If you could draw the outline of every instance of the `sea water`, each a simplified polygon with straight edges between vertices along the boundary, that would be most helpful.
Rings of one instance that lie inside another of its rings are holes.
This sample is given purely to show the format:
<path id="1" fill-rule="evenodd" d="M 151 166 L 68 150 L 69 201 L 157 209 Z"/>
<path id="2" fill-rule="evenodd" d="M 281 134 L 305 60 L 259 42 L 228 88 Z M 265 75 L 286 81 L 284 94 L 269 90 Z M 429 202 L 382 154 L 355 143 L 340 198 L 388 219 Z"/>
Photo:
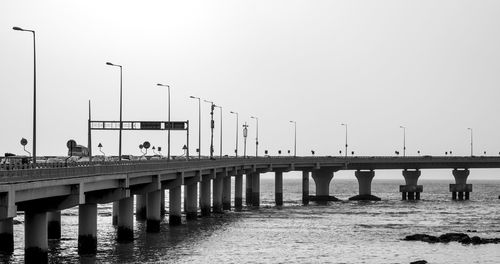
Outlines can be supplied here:
<path id="1" fill-rule="evenodd" d="M 146 233 L 145 222 L 134 221 L 135 242 L 120 244 L 115 241 L 116 229 L 112 224 L 112 204 L 98 206 L 98 251 L 96 256 L 79 256 L 77 252 L 78 222 L 78 209 L 74 208 L 62 211 L 62 239 L 49 241 L 49 262 L 54 263 L 262 263 L 407 263 L 418 260 L 426 260 L 431 263 L 500 263 L 500 244 L 464 245 L 456 242 L 433 244 L 416 241 L 402 241 L 405 236 L 417 233 L 436 235 L 449 232 L 462 232 L 486 238 L 500 237 L 500 187 L 500 181 L 471 181 L 474 190 L 469 201 L 452 201 L 448 180 L 423 180 L 418 182 L 425 187 L 420 201 L 402 201 L 399 191 L 400 180 L 374 180 L 371 193 L 380 197 L 383 201 L 371 202 L 346 201 L 358 192 L 357 180 L 333 180 L 329 193 L 345 201 L 321 205 L 311 204 L 307 206 L 302 206 L 302 182 L 300 177 L 284 178 L 283 188 L 284 204 L 281 208 L 274 205 L 274 181 L 271 176 L 261 178 L 261 206 L 257 209 L 246 208 L 241 212 L 231 212 L 187 222 L 180 226 L 169 227 L 167 217 L 162 221 L 160 233 Z M 1 262 L 22 263 L 24 252 L 24 234 L 23 215 L 19 213 L 15 227 L 15 252 L 10 256 L 0 256 Z M 314 195 L 314 183 L 311 179 L 310 193 Z"/>

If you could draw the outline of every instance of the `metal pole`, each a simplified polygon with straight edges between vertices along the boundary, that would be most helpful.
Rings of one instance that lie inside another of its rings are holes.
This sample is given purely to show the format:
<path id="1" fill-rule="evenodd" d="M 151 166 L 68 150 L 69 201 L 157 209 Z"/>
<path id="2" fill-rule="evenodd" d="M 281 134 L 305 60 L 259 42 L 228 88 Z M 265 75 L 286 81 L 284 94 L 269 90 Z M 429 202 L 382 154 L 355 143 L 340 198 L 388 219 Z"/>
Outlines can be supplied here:
<path id="1" fill-rule="evenodd" d="M 470 129 L 470 137 L 471 153 L 471 158 L 473 155 L 473 130 L 472 128 L 468 128 L 469 131 Z"/>
<path id="2" fill-rule="evenodd" d="M 92 162 L 92 148 L 91 131 L 91 102 L 89 99 L 89 106 L 88 129 L 88 143 L 89 157 L 89 161 Z"/>
<path id="3" fill-rule="evenodd" d="M 254 117 L 252 116 L 250 117 L 256 120 L 256 157 L 258 157 L 258 117 Z"/>
<path id="4" fill-rule="evenodd" d="M 212 101 L 203 100 L 206 102 L 211 104 L 211 113 L 210 111 L 211 119 L 211 136 L 210 153 L 210 159 L 213 159 L 213 154 L 214 150 L 213 143 L 213 132 L 215 124 L 214 121 L 213 117 L 215 105 Z"/>
<path id="5" fill-rule="evenodd" d="M 222 106 L 218 106 L 218 105 L 214 107 L 218 107 L 220 110 L 220 158 L 224 157 L 223 156 L 222 145 L 223 138 L 222 137 L 222 132 L 223 128 L 222 123 Z"/>
<path id="6" fill-rule="evenodd" d="M 406 127 L 402 126 L 399 127 L 403 129 L 403 157 L 405 157 L 406 145 L 406 141 L 405 143 L 406 137 Z"/>
<path id="7" fill-rule="evenodd" d="M 123 127 L 122 122 L 122 66 L 118 66 L 120 67 L 120 120 L 119 139 L 119 161 L 121 161 L 122 157 L 122 131 Z"/>
<path id="8" fill-rule="evenodd" d="M 31 32 L 33 35 L 33 69 L 34 67 L 33 76 L 34 76 L 33 83 L 33 136 L 33 146 L 32 150 L 33 154 L 32 153 L 33 161 L 32 159 L 33 167 L 36 168 L 36 157 L 37 159 L 36 150 L 36 144 L 37 146 L 36 137 L 36 35 L 34 30 L 29 30 L 23 29 L 19 27 L 13 27 L 13 30 Z"/>
<path id="9" fill-rule="evenodd" d="M 348 153 L 348 124 L 346 123 L 344 123 L 340 125 L 345 126 L 345 156 L 347 159 Z"/>
<path id="10" fill-rule="evenodd" d="M 170 122 L 171 121 L 170 116 L 170 110 L 171 106 L 170 99 L 170 87 L 169 85 L 165 85 L 168 87 L 168 120 L 169 126 L 171 125 Z M 171 148 L 170 143 L 171 127 L 169 127 L 168 132 L 168 139 L 167 156 L 167 160 L 170 160 L 170 150 Z"/>
<path id="11" fill-rule="evenodd" d="M 33 164 L 35 168 L 36 166 L 36 157 L 37 159 L 36 150 L 36 144 L 37 146 L 36 137 L 36 44 L 35 39 L 36 39 L 35 35 L 35 31 L 30 31 L 33 33 L 33 37 L 34 65 L 34 84 L 33 113 Z"/>
<path id="12" fill-rule="evenodd" d="M 235 152 L 235 156 L 237 159 L 238 155 L 238 118 L 239 114 L 236 112 L 231 111 L 229 112 L 236 115 L 236 135 Z"/>
<path id="13" fill-rule="evenodd" d="M 297 132 L 296 125 L 296 121 L 291 121 L 289 122 L 294 124 L 294 157 L 296 157 L 296 146 Z"/>

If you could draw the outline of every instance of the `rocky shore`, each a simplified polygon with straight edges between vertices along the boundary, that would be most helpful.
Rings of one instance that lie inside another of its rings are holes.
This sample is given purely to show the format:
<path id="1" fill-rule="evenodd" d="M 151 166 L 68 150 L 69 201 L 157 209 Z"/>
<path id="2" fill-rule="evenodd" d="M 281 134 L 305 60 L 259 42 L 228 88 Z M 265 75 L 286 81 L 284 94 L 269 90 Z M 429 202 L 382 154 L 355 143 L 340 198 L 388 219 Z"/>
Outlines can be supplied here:
<path id="1" fill-rule="evenodd" d="M 409 241 L 420 241 L 430 243 L 442 243 L 457 242 L 461 243 L 465 245 L 471 244 L 475 245 L 484 244 L 491 244 L 489 243 L 500 244 L 500 238 L 482 238 L 478 236 L 474 236 L 470 237 L 470 236 L 464 233 L 447 233 L 439 236 L 435 236 L 424 234 L 416 234 L 407 236 L 402 240 Z"/>

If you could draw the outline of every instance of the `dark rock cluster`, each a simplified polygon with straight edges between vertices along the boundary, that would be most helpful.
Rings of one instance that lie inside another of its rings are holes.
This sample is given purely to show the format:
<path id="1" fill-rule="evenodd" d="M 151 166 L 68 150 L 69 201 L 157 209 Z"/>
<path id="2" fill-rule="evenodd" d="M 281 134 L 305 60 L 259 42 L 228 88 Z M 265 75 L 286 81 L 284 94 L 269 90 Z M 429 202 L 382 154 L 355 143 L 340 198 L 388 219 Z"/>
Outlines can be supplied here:
<path id="1" fill-rule="evenodd" d="M 416 261 L 410 262 L 410 264 L 425 264 L 429 263 L 425 260 L 420 260 Z"/>
<path id="2" fill-rule="evenodd" d="M 464 244 L 474 244 L 472 245 L 485 244 L 493 243 L 497 244 L 500 243 L 500 238 L 481 238 L 477 236 L 470 237 L 469 235 L 462 233 L 447 233 L 441 235 L 438 237 L 430 235 L 422 234 L 417 234 L 406 236 L 403 240 L 410 241 L 421 241 L 431 243 L 441 243 L 458 242 Z"/>

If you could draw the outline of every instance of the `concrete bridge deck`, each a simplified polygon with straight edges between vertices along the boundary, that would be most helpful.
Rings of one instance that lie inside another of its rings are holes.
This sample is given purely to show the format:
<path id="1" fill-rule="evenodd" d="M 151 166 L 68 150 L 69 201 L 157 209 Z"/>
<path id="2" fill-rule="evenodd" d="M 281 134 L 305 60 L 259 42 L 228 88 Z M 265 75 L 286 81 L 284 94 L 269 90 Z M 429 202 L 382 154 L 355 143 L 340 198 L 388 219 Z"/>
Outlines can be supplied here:
<path id="1" fill-rule="evenodd" d="M 423 187 L 417 183 L 422 169 L 451 169 L 456 183 L 449 186 L 453 199 L 468 199 L 473 186 L 466 183 L 470 168 L 500 168 L 500 157 L 422 157 L 273 157 L 172 160 L 67 163 L 61 164 L 37 164 L 37 168 L 26 166 L 0 166 L 0 251 L 13 251 L 13 235 L 12 221 L 19 211 L 25 211 L 25 250 L 26 262 L 38 263 L 47 259 L 47 238 L 60 238 L 60 211 L 72 207 L 79 206 L 79 253 L 96 253 L 97 237 L 97 204 L 114 202 L 113 218 L 118 228 L 117 238 L 120 242 L 133 240 L 133 212 L 135 195 L 136 219 L 145 219 L 148 232 L 158 232 L 162 214 L 165 209 L 165 190 L 169 190 L 169 225 L 181 224 L 181 188 L 184 187 L 184 210 L 187 219 L 196 219 L 199 211 L 204 216 L 231 209 L 231 182 L 234 177 L 234 207 L 237 211 L 243 207 L 243 175 L 246 175 L 246 186 L 245 199 L 247 206 L 260 206 L 260 173 L 275 172 L 275 197 L 277 205 L 283 205 L 283 173 L 290 171 L 302 171 L 303 204 L 307 205 L 310 200 L 321 202 L 338 200 L 329 194 L 329 184 L 335 172 L 341 170 L 353 170 L 359 184 L 359 194 L 350 199 L 355 200 L 381 200 L 371 194 L 371 183 L 376 170 L 400 169 L 407 184 L 399 186 L 403 200 L 419 200 Z M 309 179 L 311 175 L 315 183 L 316 196 L 309 195 Z"/>

